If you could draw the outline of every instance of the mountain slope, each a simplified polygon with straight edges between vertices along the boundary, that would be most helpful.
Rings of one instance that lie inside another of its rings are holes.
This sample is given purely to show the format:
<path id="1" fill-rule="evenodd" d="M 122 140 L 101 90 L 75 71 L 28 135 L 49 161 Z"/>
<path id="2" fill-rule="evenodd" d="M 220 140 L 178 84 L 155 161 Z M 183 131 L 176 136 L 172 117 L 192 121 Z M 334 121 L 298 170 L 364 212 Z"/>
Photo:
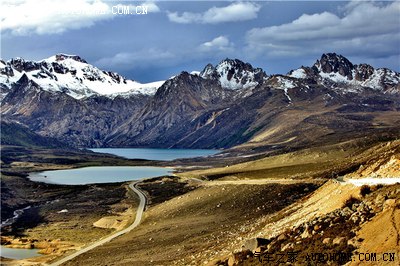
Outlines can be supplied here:
<path id="1" fill-rule="evenodd" d="M 53 148 L 68 147 L 64 143 L 52 138 L 44 137 L 35 133 L 28 128 L 19 124 L 8 121 L 3 120 L 0 127 L 1 129 L 1 145 L 25 146 L 26 147 L 36 147 Z"/>
<path id="2" fill-rule="evenodd" d="M 116 129 L 115 133 L 107 140 L 107 144 L 114 146 L 126 145 L 131 146 L 162 146 L 166 147 L 173 146 L 178 140 L 186 136 L 195 129 L 192 122 L 209 110 L 218 106 L 223 106 L 227 104 L 227 100 L 232 98 L 233 92 L 229 90 L 221 88 L 215 80 L 205 80 L 196 75 L 192 75 L 186 72 L 182 72 L 181 74 L 172 79 L 167 81 L 157 92 L 140 113 L 136 114 L 129 120 Z"/>
<path id="3" fill-rule="evenodd" d="M 100 146 L 103 140 L 114 128 L 118 124 L 126 120 L 131 114 L 141 109 L 149 98 L 147 95 L 132 95 L 129 97 L 118 96 L 112 99 L 104 96 L 94 96 L 79 100 L 74 98 L 63 92 L 43 90 L 40 85 L 29 79 L 27 75 L 23 75 L 19 81 L 12 85 L 10 90 L 2 102 L 1 111 L 4 118 L 17 121 L 39 134 L 45 136 L 52 137 L 76 147 Z"/>
<path id="4" fill-rule="evenodd" d="M 19 58 L 12 59 L 7 62 L 0 61 L 0 82 L 8 87 L 12 84 L 16 82 L 24 75 L 37 84 L 44 90 L 56 92 L 60 91 L 67 94 L 72 97 L 78 99 L 95 95 L 106 95 L 112 97 L 116 94 L 124 93 L 153 95 L 157 89 L 165 82 L 161 81 L 146 84 L 142 84 L 138 82 L 127 79 L 116 73 L 107 71 L 103 71 L 89 64 L 79 56 L 62 54 L 58 54 L 38 62 L 29 61 Z"/>
<path id="5" fill-rule="evenodd" d="M 303 67 L 291 71 L 286 75 L 267 75 L 263 71 L 239 60 L 225 59 L 215 66 L 208 65 L 199 73 L 191 74 L 184 72 L 168 80 L 156 90 L 139 89 L 121 93 L 136 82 L 126 80 L 117 74 L 98 70 L 79 57 L 60 55 L 38 62 L 33 62 L 17 59 L 4 63 L 1 69 L 1 89 L 4 96 L 1 113 L 8 119 L 20 122 L 39 134 L 54 137 L 75 146 L 94 147 L 163 147 L 186 148 L 225 148 L 246 143 L 238 148 L 243 152 L 264 152 L 278 149 L 282 146 L 294 148 L 299 146 L 357 136 L 380 134 L 392 131 L 397 123 L 400 106 L 400 74 L 384 68 L 377 69 L 365 64 L 355 65 L 339 54 L 324 54 L 312 67 Z M 65 83 L 66 77 L 73 77 L 74 81 Z M 56 85 L 47 85 L 42 82 L 50 80 Z M 93 84 L 102 83 L 96 92 Z M 12 80 L 23 73 L 17 81 Z"/>

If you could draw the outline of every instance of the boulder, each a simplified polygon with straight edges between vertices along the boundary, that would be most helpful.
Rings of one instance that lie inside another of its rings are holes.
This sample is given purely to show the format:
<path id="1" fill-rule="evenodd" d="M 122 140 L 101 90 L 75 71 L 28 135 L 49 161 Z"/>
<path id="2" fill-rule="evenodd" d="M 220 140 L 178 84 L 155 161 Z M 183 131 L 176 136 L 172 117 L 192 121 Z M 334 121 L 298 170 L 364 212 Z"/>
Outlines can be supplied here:
<path id="1" fill-rule="evenodd" d="M 384 209 L 388 209 L 393 208 L 396 206 L 396 199 L 387 199 L 384 203 Z"/>
<path id="2" fill-rule="evenodd" d="M 344 237 L 337 237 L 334 239 L 333 240 L 332 244 L 335 245 L 340 245 L 346 243 L 346 238 Z"/>
<path id="3" fill-rule="evenodd" d="M 310 233 L 307 229 L 305 230 L 304 231 L 301 235 L 301 238 L 305 239 L 303 238 L 308 238 L 312 236 L 312 234 L 310 234 Z"/>
<path id="4" fill-rule="evenodd" d="M 243 250 L 257 250 L 255 249 L 261 246 L 265 246 L 267 245 L 271 242 L 269 239 L 261 238 L 254 238 L 246 240 L 242 247 Z"/>
<path id="5" fill-rule="evenodd" d="M 332 243 L 332 239 L 330 238 L 324 238 L 322 242 L 322 243 L 326 245 L 330 245 Z"/>

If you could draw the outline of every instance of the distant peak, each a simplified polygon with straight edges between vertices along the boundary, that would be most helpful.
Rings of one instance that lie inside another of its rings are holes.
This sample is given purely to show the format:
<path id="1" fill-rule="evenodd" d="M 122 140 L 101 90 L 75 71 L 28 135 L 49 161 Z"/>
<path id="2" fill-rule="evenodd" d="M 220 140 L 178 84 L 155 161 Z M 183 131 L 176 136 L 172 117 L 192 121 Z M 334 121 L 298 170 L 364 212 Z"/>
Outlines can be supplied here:
<path id="1" fill-rule="evenodd" d="M 228 62 L 233 62 L 237 61 L 242 62 L 241 60 L 237 59 L 226 58 L 220 61 L 222 62 L 219 63 Z"/>
<path id="2" fill-rule="evenodd" d="M 220 62 L 216 67 L 217 69 L 220 66 L 224 65 L 228 65 L 236 67 L 241 66 L 239 67 L 249 68 L 253 69 L 252 68 L 251 64 L 247 63 L 244 62 L 238 59 L 234 59 L 226 58 Z"/>
<path id="3" fill-rule="evenodd" d="M 65 60 L 66 59 L 71 59 L 76 61 L 79 62 L 87 64 L 87 61 L 80 57 L 81 56 L 75 55 L 71 55 L 60 53 L 58 54 L 56 54 L 56 55 L 49 58 L 50 61 L 56 61 L 56 62 Z"/>
<path id="4" fill-rule="evenodd" d="M 199 76 L 206 79 L 218 80 L 222 87 L 228 89 L 238 89 L 254 87 L 259 84 L 263 83 L 263 79 L 266 75 L 262 69 L 258 68 L 253 68 L 253 66 L 238 59 L 226 58 L 223 60 L 214 67 L 212 64 L 207 64 L 205 68 L 200 72 Z"/>
<path id="5" fill-rule="evenodd" d="M 204 78 L 212 78 L 212 77 L 216 78 L 217 76 L 215 69 L 215 67 L 211 64 L 210 63 L 206 65 L 204 69 L 200 72 L 199 76 L 203 77 Z"/>
<path id="6" fill-rule="evenodd" d="M 347 58 L 339 54 L 333 53 L 326 53 L 321 56 L 321 60 L 337 61 L 345 63 L 351 63 Z"/>
<path id="7" fill-rule="evenodd" d="M 27 75 L 26 74 L 25 72 L 21 77 L 17 82 L 17 83 L 22 84 L 27 84 L 29 81 L 29 79 Z"/>
<path id="8" fill-rule="evenodd" d="M 327 53 L 322 55 L 320 60 L 316 60 L 318 61 L 313 65 L 319 70 L 325 73 L 338 73 L 343 76 L 347 77 L 348 79 L 352 79 L 352 70 L 354 69 L 354 65 L 345 57 L 341 55 L 339 55 L 335 53 Z"/>

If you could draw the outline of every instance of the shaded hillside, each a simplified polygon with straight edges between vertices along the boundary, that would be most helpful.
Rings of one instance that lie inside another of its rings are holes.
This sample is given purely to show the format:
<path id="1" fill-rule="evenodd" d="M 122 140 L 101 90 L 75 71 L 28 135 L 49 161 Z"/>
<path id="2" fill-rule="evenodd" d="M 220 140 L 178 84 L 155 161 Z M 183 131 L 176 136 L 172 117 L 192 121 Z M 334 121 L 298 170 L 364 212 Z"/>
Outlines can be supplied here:
<path id="1" fill-rule="evenodd" d="M 55 148 L 68 148 L 67 144 L 61 142 L 53 138 L 45 137 L 38 134 L 34 132 L 27 127 L 13 122 L 7 121 L 1 121 L 1 145 L 8 145 L 19 146 L 32 147 Z"/>

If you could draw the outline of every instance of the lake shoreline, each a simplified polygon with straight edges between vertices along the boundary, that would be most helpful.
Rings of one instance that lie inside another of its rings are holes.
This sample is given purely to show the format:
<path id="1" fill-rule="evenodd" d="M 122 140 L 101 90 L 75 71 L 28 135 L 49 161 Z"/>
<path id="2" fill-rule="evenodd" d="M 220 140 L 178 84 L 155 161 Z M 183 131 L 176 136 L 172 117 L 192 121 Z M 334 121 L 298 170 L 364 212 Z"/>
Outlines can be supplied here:
<path id="1" fill-rule="evenodd" d="M 11 224 L 3 227 L 1 233 L 2 243 L 5 247 L 30 249 L 37 247 L 44 256 L 31 258 L 35 260 L 43 260 L 47 261 L 59 256 L 65 251 L 78 248 L 92 241 L 109 235 L 112 229 L 92 227 L 92 224 L 111 213 L 119 214 L 136 205 L 136 198 L 130 194 L 126 188 L 128 182 L 84 185 L 60 185 L 43 183 L 31 181 L 27 178 L 22 176 L 8 176 L 2 175 L 2 187 L 14 192 L 15 196 L 2 195 L 2 218 L 6 221 L 15 210 L 29 202 L 31 208 L 27 209 Z M 8 212 L 3 210 L 7 205 L 9 215 L 3 215 Z M 15 207 L 9 206 L 10 201 Z M 24 194 L 19 194 L 19 191 L 24 191 Z"/>
<path id="2" fill-rule="evenodd" d="M 215 155 L 221 151 L 216 149 L 172 149 L 150 148 L 89 148 L 87 149 L 96 153 L 108 154 L 128 159 L 143 160 L 157 161 L 164 162 L 170 162 L 176 160 L 188 159 L 203 158 L 205 159 L 209 156 Z"/>
<path id="3" fill-rule="evenodd" d="M 145 178 L 151 178 L 161 176 L 167 176 L 172 174 L 173 168 L 148 166 L 90 166 L 78 168 L 46 171 L 30 173 L 27 178 L 31 181 L 35 182 L 39 182 L 57 185 L 83 185 L 98 184 L 117 183 L 121 183 L 144 179 Z"/>
<path id="4" fill-rule="evenodd" d="M 35 243 L 42 242 L 49 236 L 58 243 L 52 243 L 51 251 L 47 246 L 39 251 L 45 254 L 39 259 L 48 261 L 50 256 L 54 256 L 69 249 L 105 236 L 110 233 L 110 229 L 92 228 L 91 224 L 108 214 L 112 208 L 114 211 L 126 209 L 126 201 L 131 206 L 134 201 L 133 196 L 127 192 L 126 187 L 130 180 L 116 181 L 111 183 L 81 184 L 59 184 L 31 181 L 29 175 L 41 173 L 47 171 L 64 171 L 81 169 L 87 167 L 142 167 L 146 168 L 157 167 L 170 171 L 175 169 L 172 161 L 163 161 L 139 159 L 127 159 L 113 155 L 90 152 L 86 153 L 65 152 L 58 150 L 28 149 L 19 147 L 6 147 L 6 152 L 1 156 L 7 155 L 6 163 L 2 169 L 2 186 L 13 193 L 9 195 L 2 195 L 2 217 L 3 221 L 13 217 L 15 210 L 26 209 L 12 224 L 5 226 L 1 233 L 2 237 L 8 237 L 12 241 L 6 246 L 17 247 L 10 243 L 19 241 L 21 232 L 28 233 L 30 246 L 18 245 L 18 248 L 32 249 L 32 245 L 36 248 Z M 87 222 L 80 223 L 86 226 L 84 238 L 80 240 L 68 241 L 69 238 L 74 239 L 74 234 L 69 235 L 68 230 L 61 230 L 51 225 L 61 223 L 67 223 L 73 232 L 77 231 L 76 227 L 82 214 L 85 214 Z M 81 207 L 88 202 L 94 202 L 86 198 L 92 198 L 97 200 L 96 207 L 92 206 Z M 55 238 L 60 232 L 63 240 L 59 241 Z M 171 176 L 160 175 L 159 179 L 166 178 L 171 178 Z M 39 227 L 46 220 L 47 228 Z M 76 208 L 71 207 L 71 202 L 75 202 Z M 30 156 L 18 156 L 19 152 Z M 152 176 L 146 178 L 152 180 L 157 177 Z M 56 158 L 49 161 L 47 157 Z M 74 219 L 71 215 L 78 216 Z M 171 195 L 176 194 L 172 190 Z M 181 191 L 180 186 L 177 191 Z M 28 210 L 27 206 L 31 206 Z"/>

